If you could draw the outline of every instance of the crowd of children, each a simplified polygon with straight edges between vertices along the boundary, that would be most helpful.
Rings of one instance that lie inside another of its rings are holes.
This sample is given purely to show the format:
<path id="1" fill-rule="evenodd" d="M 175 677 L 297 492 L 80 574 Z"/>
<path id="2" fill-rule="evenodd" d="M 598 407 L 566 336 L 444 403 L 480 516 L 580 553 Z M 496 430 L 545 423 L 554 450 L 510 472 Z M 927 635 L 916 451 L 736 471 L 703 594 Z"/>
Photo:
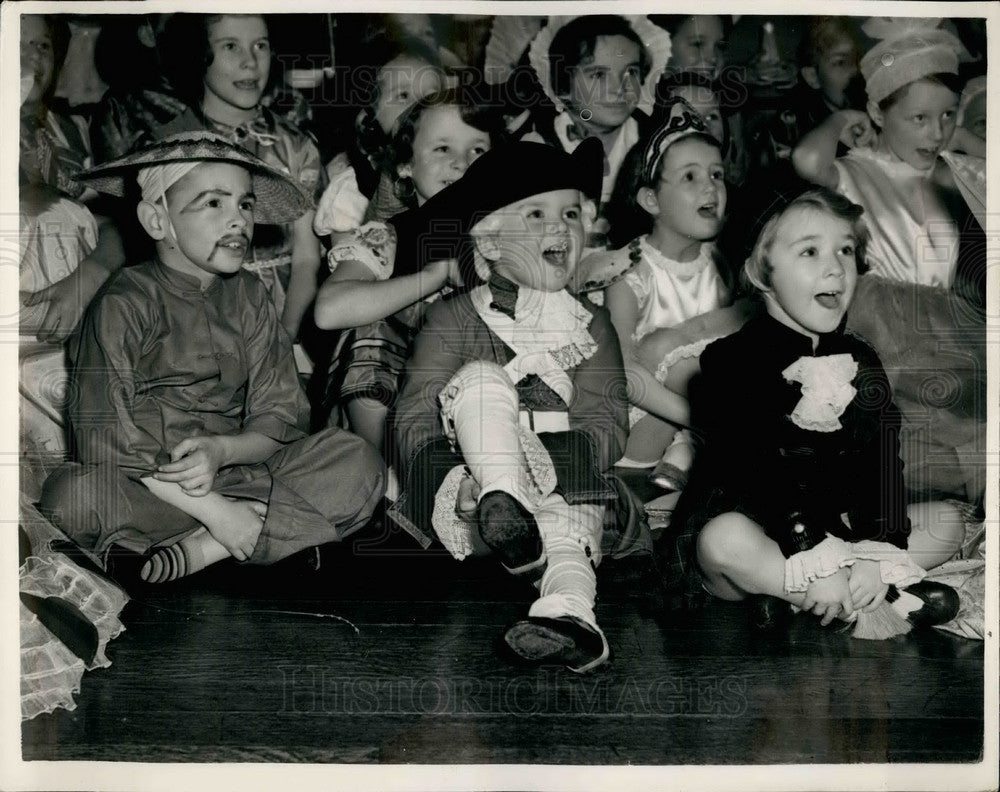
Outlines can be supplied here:
<path id="1" fill-rule="evenodd" d="M 370 521 L 384 495 L 387 515 L 425 547 L 439 541 L 457 558 L 488 553 L 539 592 L 525 619 L 506 630 L 505 645 L 524 659 L 590 672 L 612 653 L 594 615 L 598 563 L 616 542 L 651 547 L 648 530 L 618 524 L 636 498 L 614 470 L 645 469 L 656 486 L 681 496 L 653 555 L 665 587 L 754 601 L 760 625 L 773 626 L 795 608 L 859 624 L 885 605 L 913 623 L 942 621 L 955 609 L 953 593 L 922 578 L 960 546 L 956 512 L 905 481 L 900 442 L 905 422 L 878 354 L 889 342 L 848 332 L 853 306 L 902 286 L 924 288 L 980 328 L 984 321 L 985 59 L 942 20 L 828 17 L 784 19 L 797 41 L 799 83 L 788 88 L 769 19 L 764 49 L 751 68 L 726 54 L 754 17 L 583 15 L 495 26 L 511 63 L 484 71 L 499 50 L 478 38 L 452 42 L 435 16 L 390 14 L 346 19 L 328 77 L 344 95 L 316 94 L 345 108 L 345 122 L 326 130 L 283 77 L 270 21 L 260 14 L 176 14 L 104 26 L 140 63 L 132 79 L 117 79 L 86 122 L 53 96 L 68 33 L 59 17 L 21 17 L 22 437 L 25 453 L 51 453 L 60 463 L 40 491 L 42 509 L 60 529 L 103 564 L 115 546 L 142 555 L 141 579 L 162 584 L 228 558 L 262 564 L 345 537 Z M 983 491 L 972 484 L 956 496 L 981 506 Z M 913 332 L 900 310 L 898 335 Z"/>

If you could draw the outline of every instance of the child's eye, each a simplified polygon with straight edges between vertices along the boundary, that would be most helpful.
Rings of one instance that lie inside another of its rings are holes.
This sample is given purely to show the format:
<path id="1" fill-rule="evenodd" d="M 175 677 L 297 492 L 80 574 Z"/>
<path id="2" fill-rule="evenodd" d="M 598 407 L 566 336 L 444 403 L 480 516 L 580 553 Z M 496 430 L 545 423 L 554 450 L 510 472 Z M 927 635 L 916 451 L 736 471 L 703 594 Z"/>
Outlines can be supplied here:
<path id="1" fill-rule="evenodd" d="M 443 144 L 438 146 L 433 149 L 435 152 L 442 153 L 446 153 L 450 150 L 448 145 Z"/>
<path id="2" fill-rule="evenodd" d="M 922 114 L 917 114 L 913 116 L 912 115 L 912 120 L 916 123 L 923 123 L 926 117 Z"/>
<path id="3" fill-rule="evenodd" d="M 818 250 L 814 247 L 808 247 L 800 251 L 800 256 L 811 257 L 815 256 Z"/>
<path id="4" fill-rule="evenodd" d="M 717 169 L 713 169 L 710 173 L 710 179 L 717 181 L 724 181 L 724 170 L 720 168 Z"/>
<path id="5" fill-rule="evenodd" d="M 564 213 L 564 216 L 566 219 L 573 220 L 579 219 L 581 213 L 578 208 L 567 209 Z"/>
<path id="6" fill-rule="evenodd" d="M 226 51 L 232 51 L 236 49 L 236 46 L 234 42 L 224 42 L 221 46 L 222 49 Z"/>
<path id="7" fill-rule="evenodd" d="M 527 218 L 536 220 L 544 218 L 544 212 L 539 209 L 535 209 L 527 212 Z"/>
<path id="8" fill-rule="evenodd" d="M 270 51 L 270 45 L 268 41 L 259 41 L 255 43 L 255 48 L 260 51 Z"/>
<path id="9" fill-rule="evenodd" d="M 840 251 L 841 254 L 847 256 L 853 256 L 855 252 L 855 248 L 852 244 L 843 245 Z"/>
<path id="10" fill-rule="evenodd" d="M 943 113 L 942 117 L 946 120 L 951 120 L 957 113 L 953 110 L 948 110 Z"/>
<path id="11" fill-rule="evenodd" d="M 240 204 L 240 208 L 247 211 L 251 211 L 254 209 L 255 203 L 252 199 L 243 199 Z"/>
<path id="12" fill-rule="evenodd" d="M 221 206 L 221 201 L 217 198 L 210 198 L 205 200 L 204 206 L 208 208 L 217 208 Z"/>
<path id="13" fill-rule="evenodd" d="M 489 150 L 488 147 L 479 145 L 481 146 L 473 146 L 472 151 L 475 157 L 478 157 L 485 153 Z"/>
<path id="14" fill-rule="evenodd" d="M 693 171 L 686 171 L 681 177 L 683 181 L 688 182 L 693 182 L 695 179 L 695 175 Z"/>

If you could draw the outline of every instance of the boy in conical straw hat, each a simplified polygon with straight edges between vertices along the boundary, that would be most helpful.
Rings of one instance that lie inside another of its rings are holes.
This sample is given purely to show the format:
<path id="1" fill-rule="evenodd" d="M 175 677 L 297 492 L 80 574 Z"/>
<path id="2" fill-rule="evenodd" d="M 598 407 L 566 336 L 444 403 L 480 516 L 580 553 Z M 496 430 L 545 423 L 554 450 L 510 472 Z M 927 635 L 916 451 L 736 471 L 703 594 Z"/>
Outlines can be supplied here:
<path id="1" fill-rule="evenodd" d="M 364 525 L 384 492 L 384 467 L 374 450 L 360 439 L 335 428 L 307 437 L 308 405 L 297 378 L 290 341 L 260 280 L 242 268 L 256 221 L 277 223 L 295 220 L 311 202 L 286 176 L 212 132 L 178 134 L 80 175 L 97 189 L 122 196 L 134 178 L 142 193 L 136 209 L 139 222 L 155 244 L 154 260 L 121 270 L 89 308 L 74 350 L 74 395 L 70 408 L 79 460 L 57 469 L 45 483 L 42 509 L 69 536 L 105 564 L 115 545 L 146 556 L 139 575 L 148 582 L 163 582 L 190 574 L 225 558 L 267 565 L 299 550 L 340 539 Z"/>

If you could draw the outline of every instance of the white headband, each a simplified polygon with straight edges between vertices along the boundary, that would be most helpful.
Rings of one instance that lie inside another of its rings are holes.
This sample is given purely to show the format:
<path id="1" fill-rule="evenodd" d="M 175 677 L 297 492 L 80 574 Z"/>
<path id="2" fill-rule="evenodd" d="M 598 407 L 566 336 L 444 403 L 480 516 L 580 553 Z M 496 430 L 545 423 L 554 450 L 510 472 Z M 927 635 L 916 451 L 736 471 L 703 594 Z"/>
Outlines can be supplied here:
<path id="1" fill-rule="evenodd" d="M 201 163 L 197 161 L 179 161 L 141 168 L 138 172 L 137 178 L 143 200 L 153 203 L 163 197 L 168 189 Z"/>

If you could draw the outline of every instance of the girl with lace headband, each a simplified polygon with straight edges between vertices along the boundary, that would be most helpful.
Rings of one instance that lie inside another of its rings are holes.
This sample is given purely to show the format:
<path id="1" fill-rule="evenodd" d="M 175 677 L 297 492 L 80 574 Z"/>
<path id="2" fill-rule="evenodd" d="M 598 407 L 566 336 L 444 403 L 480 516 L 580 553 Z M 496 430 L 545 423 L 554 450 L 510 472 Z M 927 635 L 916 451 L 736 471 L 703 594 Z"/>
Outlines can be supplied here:
<path id="1" fill-rule="evenodd" d="M 267 23 L 262 15 L 178 13 L 173 16 L 165 28 L 165 64 L 175 90 L 189 108 L 175 118 L 151 131 L 153 139 L 162 139 L 180 132 L 207 130 L 221 134 L 259 158 L 289 174 L 314 199 L 321 195 L 325 176 L 316 142 L 306 133 L 265 107 L 262 101 L 272 77 L 272 52 Z M 315 297 L 321 257 L 320 243 L 312 228 L 314 213 L 312 208 L 291 224 L 259 226 L 244 266 L 258 275 L 268 288 L 286 330 L 295 341 L 307 308 Z"/>
<path id="2" fill-rule="evenodd" d="M 731 291 L 725 266 L 721 268 L 715 244 L 726 214 L 727 196 L 720 140 L 711 135 L 704 119 L 685 100 L 674 96 L 666 106 L 663 124 L 640 141 L 627 156 L 608 211 L 616 235 L 628 231 L 630 241 L 618 250 L 593 252 L 581 264 L 580 292 L 606 288 L 605 300 L 620 340 L 630 391 L 632 433 L 620 465 L 651 469 L 650 480 L 670 491 L 684 488 L 693 455 L 693 436 L 682 428 L 689 424 L 688 399 L 665 382 L 666 366 L 641 363 L 643 346 L 659 332 L 728 305 Z"/>
<path id="3" fill-rule="evenodd" d="M 529 61 L 548 99 L 552 102 L 554 113 L 541 110 L 535 114 L 534 128 L 523 140 L 550 143 L 569 153 L 585 138 L 596 137 L 604 147 L 604 174 L 600 199 L 602 205 L 610 199 L 615 180 L 627 153 L 647 129 L 654 99 L 654 88 L 667 62 L 671 51 L 669 34 L 640 16 L 595 15 L 576 17 L 550 17 L 529 47 Z M 589 246 L 606 246 L 607 223 L 600 216 L 592 231 Z"/>
<path id="4" fill-rule="evenodd" d="M 863 23 L 864 32 L 879 42 L 860 59 L 868 100 L 867 113 L 851 109 L 839 110 L 802 139 L 791 155 L 794 167 L 801 177 L 837 191 L 864 207 L 872 235 L 868 259 L 874 273 L 887 280 L 948 288 L 954 284 L 959 257 L 960 229 L 964 230 L 970 213 L 982 222 L 985 200 L 985 142 L 955 123 L 963 86 L 957 74 L 966 49 L 954 35 L 938 27 L 939 19 L 872 18 Z M 852 148 L 845 157 L 835 157 L 838 141 Z"/>
<path id="5" fill-rule="evenodd" d="M 692 595 L 699 587 L 727 601 L 753 597 L 757 625 L 770 628 L 783 621 L 791 605 L 822 617 L 824 627 L 836 618 L 861 624 L 891 600 L 890 629 L 876 637 L 907 631 L 910 625 L 946 622 L 958 609 L 953 590 L 923 581 L 925 571 L 947 560 L 960 544 L 964 526 L 954 507 L 940 503 L 907 506 L 899 450 L 899 418 L 886 374 L 875 352 L 863 340 L 844 331 L 844 318 L 866 265 L 867 234 L 860 207 L 827 189 L 813 189 L 790 198 L 781 197 L 761 215 L 759 237 L 742 271 L 747 286 L 761 298 L 765 311 L 734 334 L 711 343 L 700 356 L 701 375 L 691 394 L 693 421 L 705 434 L 705 443 L 672 518 L 674 527 L 658 547 Z"/>

